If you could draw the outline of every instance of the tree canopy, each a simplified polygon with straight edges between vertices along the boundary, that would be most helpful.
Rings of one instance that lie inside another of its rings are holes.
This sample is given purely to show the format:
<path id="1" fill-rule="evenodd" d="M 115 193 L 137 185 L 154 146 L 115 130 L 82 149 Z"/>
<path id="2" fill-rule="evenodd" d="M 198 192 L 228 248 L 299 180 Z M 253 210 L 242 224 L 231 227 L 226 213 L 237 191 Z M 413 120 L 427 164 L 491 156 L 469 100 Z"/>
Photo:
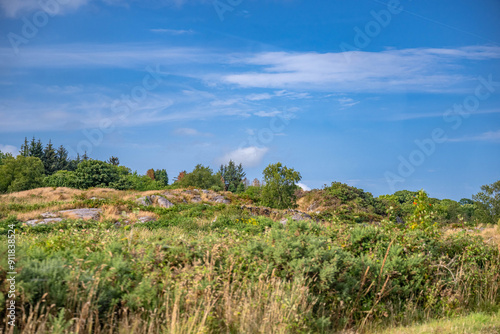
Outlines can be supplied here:
<path id="1" fill-rule="evenodd" d="M 275 164 L 271 164 L 264 169 L 263 173 L 265 184 L 262 190 L 262 204 L 271 207 L 281 209 L 296 207 L 296 197 L 294 193 L 297 188 L 296 183 L 300 181 L 301 177 L 300 173 L 291 168 L 284 166 L 279 162 Z"/>

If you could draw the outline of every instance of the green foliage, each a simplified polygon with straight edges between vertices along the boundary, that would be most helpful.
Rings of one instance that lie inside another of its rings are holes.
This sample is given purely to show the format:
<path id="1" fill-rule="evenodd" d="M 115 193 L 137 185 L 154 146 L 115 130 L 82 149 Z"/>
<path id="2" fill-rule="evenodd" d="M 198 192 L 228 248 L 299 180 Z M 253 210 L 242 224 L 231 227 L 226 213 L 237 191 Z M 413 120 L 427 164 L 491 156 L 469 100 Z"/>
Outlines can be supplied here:
<path id="1" fill-rule="evenodd" d="M 77 178 L 75 172 L 63 170 L 60 170 L 53 174 L 48 176 L 44 180 L 44 186 L 49 187 L 63 187 L 76 188 L 78 183 Z"/>
<path id="2" fill-rule="evenodd" d="M 198 164 L 191 173 L 188 173 L 175 183 L 177 186 L 182 188 L 193 187 L 204 189 L 210 189 L 215 186 L 224 187 L 224 185 L 221 180 L 220 175 L 214 174 L 211 168 Z"/>
<path id="3" fill-rule="evenodd" d="M 301 180 L 301 174 L 298 172 L 279 163 L 271 164 L 265 168 L 263 172 L 265 184 L 262 190 L 262 204 L 271 207 L 281 209 L 296 207 L 296 197 L 294 193 L 297 188 L 296 183 Z"/>
<path id="4" fill-rule="evenodd" d="M 44 165 L 46 175 L 51 175 L 57 171 L 58 163 L 57 155 L 55 150 L 54 149 L 52 144 L 50 140 L 49 142 L 45 148 L 43 154 L 42 159 L 41 159 Z"/>
<path id="5" fill-rule="evenodd" d="M 3 160 L 9 157 L 12 158 L 12 154 L 10 153 L 4 153 L 0 151 L 0 165 L 4 164 L 3 163 Z"/>
<path id="6" fill-rule="evenodd" d="M 224 186 L 226 191 L 237 192 L 239 187 L 243 180 L 246 174 L 243 170 L 242 164 L 236 165 L 231 159 L 227 165 L 221 165 L 219 170 L 218 175 L 220 175 L 224 181 Z M 240 193 L 242 188 L 240 186 Z M 243 189 L 244 191 L 244 184 Z"/>
<path id="7" fill-rule="evenodd" d="M 431 203 L 427 194 L 424 190 L 420 190 L 415 197 L 413 202 L 414 208 L 414 212 L 408 219 L 409 228 L 414 229 L 429 230 L 437 225 L 436 219 L 436 215 L 433 208 Z"/>
<path id="8" fill-rule="evenodd" d="M 473 196 L 477 209 L 474 214 L 481 223 L 500 224 L 500 180 L 488 185 L 483 185 L 481 188 L 482 191 L 477 194 Z"/>
<path id="9" fill-rule="evenodd" d="M 56 165 L 55 169 L 58 171 L 63 170 L 68 170 L 69 164 L 68 156 L 68 152 L 62 145 L 57 149 L 56 156 Z"/>
<path id="10" fill-rule="evenodd" d="M 168 176 L 168 175 L 165 169 L 156 169 L 158 170 L 154 170 L 154 177 L 156 181 L 164 185 L 165 186 L 167 186 L 169 181 Z"/>
<path id="11" fill-rule="evenodd" d="M 367 320 L 376 323 L 383 322 L 388 312 L 390 316 L 386 323 L 399 322 L 412 315 L 418 318 L 420 312 L 430 313 L 437 317 L 479 309 L 500 303 L 498 268 L 500 264 L 499 250 L 463 233 L 448 237 L 427 233 L 421 229 L 409 230 L 387 229 L 382 226 L 367 226 L 324 225 L 290 221 L 285 227 L 265 217 L 250 217 L 236 207 L 208 207 L 198 204 L 180 206 L 164 211 L 159 221 L 123 228 L 96 222 L 69 221 L 35 228 L 22 226 L 13 217 L 0 222 L 0 228 L 5 224 L 15 224 L 24 237 L 18 239 L 18 267 L 22 269 L 16 277 L 20 306 L 31 312 L 30 307 L 44 299 L 48 305 L 55 304 L 47 318 L 59 328 L 68 328 L 67 319 L 77 318 L 84 305 L 101 316 L 92 325 L 93 331 L 115 325 L 130 313 L 160 321 L 169 309 L 168 301 L 178 300 L 177 317 L 186 319 L 193 316 L 195 308 L 203 310 L 205 298 L 212 296 L 210 310 L 213 327 L 206 327 L 209 333 L 225 332 L 230 326 L 226 323 L 229 310 L 232 318 L 238 316 L 237 300 L 227 303 L 228 298 L 242 290 L 242 295 L 248 296 L 244 304 L 254 312 L 267 309 L 261 298 L 250 299 L 251 288 L 262 282 L 261 289 L 272 279 L 278 280 L 281 286 L 299 278 L 305 284 L 296 288 L 309 306 L 306 313 L 296 319 L 308 318 L 295 333 L 339 332 Z M 268 292 L 281 309 L 295 300 L 283 294 L 286 290 L 274 291 Z M 209 224 L 198 222 L 199 218 L 216 213 L 218 217 Z M 6 236 L 1 236 L 0 252 L 5 253 L 7 248 Z M 297 324 L 293 318 L 287 326 L 293 329 Z M 5 309 L 0 309 L 0 316 L 4 317 Z M 60 312 L 63 307 L 66 321 Z"/>
<path id="12" fill-rule="evenodd" d="M 87 189 L 93 187 L 108 187 L 119 180 L 121 176 L 125 174 L 125 171 L 116 166 L 111 165 L 105 162 L 97 160 L 87 160 L 83 161 L 79 164 L 75 173 L 77 180 L 77 186 L 82 189 Z"/>
<path id="13" fill-rule="evenodd" d="M 43 184 L 44 172 L 43 162 L 39 158 L 33 157 L 25 157 L 20 155 L 15 158 L 9 157 L 3 159 L 3 163 L 0 167 L 0 192 L 14 192 L 32 189 L 39 187 Z"/>

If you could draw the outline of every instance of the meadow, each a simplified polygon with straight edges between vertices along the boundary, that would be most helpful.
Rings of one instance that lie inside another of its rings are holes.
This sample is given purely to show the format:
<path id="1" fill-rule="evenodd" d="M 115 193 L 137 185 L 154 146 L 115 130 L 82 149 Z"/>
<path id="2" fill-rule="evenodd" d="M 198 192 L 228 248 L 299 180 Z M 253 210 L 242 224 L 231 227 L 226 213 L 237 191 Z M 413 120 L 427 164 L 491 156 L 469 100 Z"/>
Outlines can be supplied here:
<path id="1" fill-rule="evenodd" d="M 464 226 L 460 228 L 438 225 L 423 228 L 401 225 L 388 219 L 372 223 L 342 221 L 330 215 L 319 215 L 310 220 L 282 220 L 262 215 L 254 215 L 243 207 L 250 200 L 232 195 L 230 204 L 180 202 L 169 208 L 137 204 L 136 198 L 156 192 L 119 191 L 110 189 L 93 189 L 87 190 L 42 188 L 0 197 L 0 263 L 2 332 L 7 333 L 434 333 L 498 333 L 500 329 L 500 259 L 498 241 L 498 226 Z M 16 327 L 6 327 L 7 261 L 7 231 L 13 224 L 16 230 L 17 292 Z M 23 222 L 43 212 L 86 207 L 103 208 L 100 220 L 65 219 L 55 223 L 30 226 Z M 143 213 L 154 216 L 157 220 L 144 223 L 130 222 L 127 217 Z"/>

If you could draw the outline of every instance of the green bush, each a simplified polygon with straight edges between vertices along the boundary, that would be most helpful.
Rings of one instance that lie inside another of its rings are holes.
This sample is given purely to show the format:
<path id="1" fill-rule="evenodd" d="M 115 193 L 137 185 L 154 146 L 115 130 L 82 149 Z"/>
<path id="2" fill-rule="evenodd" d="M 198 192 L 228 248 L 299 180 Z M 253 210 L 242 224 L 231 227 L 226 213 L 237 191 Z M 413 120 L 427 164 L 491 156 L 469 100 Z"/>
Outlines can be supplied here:
<path id="1" fill-rule="evenodd" d="M 49 187 L 63 187 L 76 188 L 77 184 L 77 178 L 75 173 L 70 171 L 62 170 L 61 170 L 49 176 L 45 177 L 44 182 L 44 186 Z"/>
<path id="2" fill-rule="evenodd" d="M 0 168 L 0 193 L 21 191 L 36 188 L 43 185 L 44 173 L 44 167 L 42 162 L 39 158 L 33 157 L 25 157 L 20 155 L 15 158 L 9 156 L 3 159 Z"/>

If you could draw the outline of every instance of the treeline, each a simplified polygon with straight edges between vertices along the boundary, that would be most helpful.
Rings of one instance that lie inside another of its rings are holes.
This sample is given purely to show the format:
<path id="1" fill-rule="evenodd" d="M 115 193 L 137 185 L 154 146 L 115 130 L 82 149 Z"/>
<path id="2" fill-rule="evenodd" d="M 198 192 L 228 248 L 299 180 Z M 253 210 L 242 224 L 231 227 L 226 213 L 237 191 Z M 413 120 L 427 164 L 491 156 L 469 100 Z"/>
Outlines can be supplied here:
<path id="1" fill-rule="evenodd" d="M 301 180 L 300 173 L 279 163 L 269 165 L 263 172 L 263 182 L 255 178 L 250 185 L 242 165 L 238 165 L 231 161 L 226 165 L 221 165 L 218 171 L 214 172 L 210 167 L 199 164 L 190 172 L 182 171 L 169 186 L 169 178 L 165 169 L 151 169 L 143 176 L 120 164 L 119 158 L 112 156 L 106 162 L 89 158 L 86 153 L 80 157 L 70 158 L 66 149 L 61 145 L 56 149 L 51 142 L 44 146 L 41 141 L 34 138 L 30 141 L 25 140 L 17 157 L 0 152 L 0 193 L 16 192 L 41 187 L 66 187 L 84 189 L 95 187 L 103 187 L 121 190 L 134 190 L 141 191 L 191 187 L 238 193 L 240 197 L 250 199 L 256 204 L 280 209 L 297 207 L 296 198 L 304 195 L 296 184 Z M 369 192 L 334 181 L 331 186 L 326 186 L 321 190 L 313 190 L 305 195 L 308 202 L 322 202 L 332 210 L 325 212 L 348 221 L 359 222 L 368 222 L 377 221 L 384 217 L 392 217 L 393 221 L 403 223 L 414 214 L 420 192 L 404 190 L 376 198 Z M 420 195 L 426 197 L 426 215 L 430 215 L 438 223 L 469 222 L 497 223 L 500 219 L 500 180 L 490 185 L 481 186 L 481 191 L 470 199 L 464 198 L 458 201 L 447 199 L 428 198 L 426 193 Z"/>

